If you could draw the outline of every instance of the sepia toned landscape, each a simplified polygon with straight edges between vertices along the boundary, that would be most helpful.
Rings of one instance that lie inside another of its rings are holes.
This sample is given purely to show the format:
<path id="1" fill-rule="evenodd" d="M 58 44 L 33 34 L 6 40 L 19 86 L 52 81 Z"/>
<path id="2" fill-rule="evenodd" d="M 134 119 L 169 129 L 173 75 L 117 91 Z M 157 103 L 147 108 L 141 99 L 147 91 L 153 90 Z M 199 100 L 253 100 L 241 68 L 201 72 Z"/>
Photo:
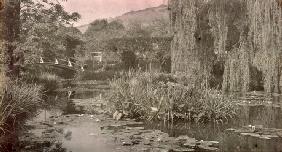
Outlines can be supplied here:
<path id="1" fill-rule="evenodd" d="M 0 152 L 205 152 L 282 152 L 282 72 L 282 0 L 108 0 L 0 0 Z"/>

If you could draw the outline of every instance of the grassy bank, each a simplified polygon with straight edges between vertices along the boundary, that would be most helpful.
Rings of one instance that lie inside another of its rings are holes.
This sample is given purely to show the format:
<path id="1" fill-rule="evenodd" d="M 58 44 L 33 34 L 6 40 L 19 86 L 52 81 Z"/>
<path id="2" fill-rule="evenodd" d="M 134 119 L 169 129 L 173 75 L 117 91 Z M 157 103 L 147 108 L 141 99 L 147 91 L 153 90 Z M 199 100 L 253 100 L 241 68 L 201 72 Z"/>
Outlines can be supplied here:
<path id="1" fill-rule="evenodd" d="M 11 131 L 15 129 L 26 120 L 33 117 L 36 113 L 37 108 L 41 105 L 41 86 L 31 84 L 27 84 L 18 82 L 14 82 L 8 81 L 4 87 L 4 93 L 1 97 L 0 102 L 0 135 L 4 135 L 7 131 Z"/>
<path id="2" fill-rule="evenodd" d="M 184 85 L 180 83 L 182 79 L 165 74 L 152 73 L 146 72 L 129 72 L 121 77 L 112 81 L 111 82 L 111 91 L 109 95 L 109 104 L 113 112 L 117 110 L 132 118 L 137 118 L 150 120 L 154 119 L 174 121 L 175 120 L 181 120 L 195 122 L 203 122 L 203 123 L 211 121 L 219 123 L 227 121 L 236 116 L 236 112 L 235 103 L 230 98 L 223 95 L 220 91 L 209 89 L 197 88 L 192 85 Z"/>
<path id="3" fill-rule="evenodd" d="M 38 72 L 29 70 L 31 71 L 29 71 L 27 72 L 23 79 L 23 81 L 28 83 L 31 84 L 37 84 L 42 86 L 42 91 L 46 93 L 52 92 L 59 88 L 61 85 L 60 81 L 61 81 L 62 78 L 58 76 L 58 75 L 51 72 L 44 72 L 38 71 Z"/>

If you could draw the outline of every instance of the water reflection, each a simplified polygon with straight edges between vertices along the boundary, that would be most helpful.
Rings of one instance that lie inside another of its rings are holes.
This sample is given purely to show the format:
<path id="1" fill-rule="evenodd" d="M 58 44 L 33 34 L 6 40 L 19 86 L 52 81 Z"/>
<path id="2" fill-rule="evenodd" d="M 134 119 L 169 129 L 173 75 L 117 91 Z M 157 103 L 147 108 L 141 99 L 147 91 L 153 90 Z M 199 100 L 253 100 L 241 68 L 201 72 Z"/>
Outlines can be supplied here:
<path id="1" fill-rule="evenodd" d="M 96 98 L 102 96 L 100 97 L 104 96 L 105 92 L 99 91 L 75 91 L 73 94 L 72 99 L 83 99 Z"/>
<path id="2" fill-rule="evenodd" d="M 282 139 L 281 137 L 269 138 L 263 138 L 259 136 L 245 135 L 240 134 L 232 132 L 226 132 L 223 137 L 221 147 L 222 151 L 227 152 L 281 152 L 282 150 Z"/>
<path id="3" fill-rule="evenodd" d="M 177 137 L 182 135 L 186 135 L 190 137 L 196 138 L 197 140 L 212 141 L 219 141 L 222 137 L 225 129 L 229 128 L 233 125 L 229 124 L 223 125 L 207 124 L 203 124 L 185 123 L 173 123 L 175 124 L 169 123 L 158 122 L 160 123 L 153 122 L 149 122 L 151 123 L 145 123 L 145 128 L 148 129 L 157 129 L 169 134 L 169 135 L 173 137 Z"/>
<path id="4" fill-rule="evenodd" d="M 79 124 L 79 126 L 72 126 L 65 129 L 66 130 L 68 130 L 68 132 L 71 132 L 71 138 L 69 139 L 65 138 L 63 141 L 63 147 L 67 148 L 69 151 L 78 152 L 92 152 L 90 151 L 97 152 L 111 152 L 116 148 L 112 141 L 109 140 L 109 138 L 105 137 L 101 134 L 101 132 L 100 128 L 98 124 L 94 122 L 84 122 Z"/>
<path id="5" fill-rule="evenodd" d="M 85 92 L 85 94 L 81 92 L 75 92 L 73 91 L 70 95 L 68 91 L 63 92 L 62 90 L 61 92 L 57 92 L 52 94 L 48 94 L 50 95 L 46 96 L 45 101 L 46 103 L 43 109 L 49 112 L 46 113 L 49 113 L 53 111 L 57 111 L 57 113 L 59 113 L 58 111 L 60 111 L 62 115 L 75 114 L 84 114 L 85 112 L 83 108 L 83 106 L 77 105 L 74 103 L 74 99 L 81 99 L 79 98 L 86 99 L 90 97 L 90 96 L 94 98 L 95 97 L 100 96 L 101 93 L 97 92 Z"/>
<path id="6" fill-rule="evenodd" d="M 264 127 L 265 128 L 282 128 L 282 111 L 281 106 L 275 105 L 252 105 L 242 104 L 239 109 L 240 109 L 238 122 L 237 122 L 239 126 L 254 125 L 260 125 Z"/>
<path id="7" fill-rule="evenodd" d="M 83 114 L 85 113 L 83 108 L 82 106 L 74 105 L 76 104 L 72 101 L 74 100 L 69 100 L 65 106 L 66 107 L 64 107 L 61 109 L 63 113 L 63 115 L 74 114 Z"/>

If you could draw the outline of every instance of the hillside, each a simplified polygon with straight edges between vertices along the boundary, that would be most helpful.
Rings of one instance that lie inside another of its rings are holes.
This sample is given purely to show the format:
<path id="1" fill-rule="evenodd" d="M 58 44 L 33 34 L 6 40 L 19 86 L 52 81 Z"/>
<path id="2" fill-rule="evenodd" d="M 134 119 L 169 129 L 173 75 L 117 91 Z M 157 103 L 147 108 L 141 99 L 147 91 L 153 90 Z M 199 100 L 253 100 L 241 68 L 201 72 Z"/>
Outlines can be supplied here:
<path id="1" fill-rule="evenodd" d="M 85 33 L 88 28 L 89 24 L 85 24 L 85 25 L 78 26 L 77 29 L 83 33 Z"/>
<path id="2" fill-rule="evenodd" d="M 129 12 L 117 17 L 108 20 L 111 22 L 111 21 L 115 21 L 117 20 L 123 23 L 126 28 L 130 23 L 142 23 L 142 26 L 147 26 L 154 22 L 156 20 L 163 20 L 168 21 L 169 19 L 169 13 L 166 5 L 161 5 L 157 7 L 147 8 L 143 10 L 133 11 Z M 90 24 L 87 24 L 77 27 L 83 34 L 86 31 L 89 25 Z"/>
<path id="3" fill-rule="evenodd" d="M 162 5 L 158 7 L 147 8 L 147 9 L 137 11 L 133 11 L 126 13 L 121 16 L 115 18 L 114 20 L 118 20 L 120 21 L 126 26 L 131 23 L 142 23 L 142 25 L 148 25 L 152 23 L 153 21 L 157 20 L 161 20 L 163 19 L 167 21 L 169 20 L 169 13 L 166 5 Z"/>

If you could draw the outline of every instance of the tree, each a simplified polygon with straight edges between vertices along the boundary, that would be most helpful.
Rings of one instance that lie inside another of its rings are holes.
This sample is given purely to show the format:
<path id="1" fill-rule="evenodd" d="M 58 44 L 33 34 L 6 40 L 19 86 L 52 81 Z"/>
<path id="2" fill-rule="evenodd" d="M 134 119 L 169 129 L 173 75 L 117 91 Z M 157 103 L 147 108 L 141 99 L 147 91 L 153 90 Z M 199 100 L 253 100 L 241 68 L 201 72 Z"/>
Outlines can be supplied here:
<path id="1" fill-rule="evenodd" d="M 43 0 L 39 1 L 29 0 L 22 1 L 21 20 L 22 24 L 21 31 L 21 40 L 19 44 L 18 51 L 24 51 L 26 55 L 26 62 L 32 63 L 38 61 L 38 56 L 43 56 L 48 59 L 52 59 L 55 57 L 65 57 L 65 53 L 68 49 L 66 43 L 66 39 L 76 39 L 80 36 L 77 36 L 77 30 L 71 27 L 71 23 L 77 21 L 81 16 L 77 13 L 70 13 L 66 12 L 62 6 L 58 1 L 55 3 L 52 1 Z"/>
<path id="2" fill-rule="evenodd" d="M 135 68 L 137 63 L 136 56 L 134 52 L 132 51 L 123 51 L 121 54 L 121 59 L 125 69 L 127 70 Z"/>
<path id="3" fill-rule="evenodd" d="M 123 36 L 125 32 L 125 27 L 120 22 L 116 21 L 108 22 L 107 20 L 103 19 L 101 20 L 96 20 L 90 24 L 90 25 L 84 35 L 86 40 L 86 48 L 88 52 L 98 52 L 106 50 L 106 45 L 108 40 L 111 39 L 115 38 L 119 38 Z"/>
<path id="4" fill-rule="evenodd" d="M 164 18 L 159 18 L 161 19 L 155 19 L 149 27 L 148 27 L 151 32 L 151 36 L 154 37 L 168 37 L 170 36 L 170 32 L 168 31 L 170 31 L 169 20 L 168 20 Z"/>
<path id="5" fill-rule="evenodd" d="M 151 36 L 151 32 L 145 28 L 143 28 L 141 23 L 137 22 L 131 22 L 130 24 L 129 22 L 128 28 L 126 33 L 126 37 L 149 37 Z"/>
<path id="6" fill-rule="evenodd" d="M 58 30 L 58 34 L 56 35 L 60 36 L 61 42 L 63 45 L 65 49 L 61 54 L 62 56 L 70 58 L 75 58 L 75 55 L 82 52 L 82 50 L 80 50 L 84 44 L 84 41 L 82 33 L 76 28 L 74 27 L 62 27 Z"/>
<path id="7" fill-rule="evenodd" d="M 24 60 L 24 54 L 26 60 L 31 62 L 35 60 L 39 56 L 43 54 L 43 51 L 47 52 L 51 52 L 55 49 L 58 53 L 59 48 L 63 48 L 62 41 L 64 41 L 63 37 L 59 37 L 57 32 L 59 28 L 67 26 L 72 22 L 78 20 L 80 16 L 78 13 L 74 13 L 70 14 L 65 11 L 58 1 L 54 4 L 52 1 L 44 0 L 37 1 L 33 0 L 7 0 L 3 1 L 1 0 L 0 7 L 0 53 L 1 75 L 0 86 L 5 86 L 2 84 L 6 81 L 4 76 L 13 78 L 17 78 L 19 76 L 20 70 Z"/>
<path id="8" fill-rule="evenodd" d="M 17 41 L 19 37 L 20 29 L 20 1 L 18 0 L 7 0 L 1 2 L 5 4 L 2 4 L 2 9 L 0 13 L 1 23 L 1 39 L 1 48 L 2 62 L 3 66 L 1 72 L 3 72 L 5 76 L 12 77 L 17 77 L 18 75 L 17 71 L 14 65 L 14 51 L 16 47 L 15 41 Z"/>
<path id="9" fill-rule="evenodd" d="M 243 92 L 252 91 L 254 84 L 250 84 L 258 81 L 251 81 L 254 77 L 254 73 L 261 73 L 264 80 L 264 90 L 269 93 L 280 92 L 281 66 L 282 51 L 280 46 L 282 42 L 281 32 L 282 23 L 281 21 L 282 11 L 279 0 L 236 0 L 232 1 L 222 0 L 212 0 L 208 1 L 202 0 L 170 0 L 170 18 L 174 36 L 172 46 L 172 71 L 175 73 L 183 72 L 191 78 L 199 78 L 206 77 L 211 78 L 212 70 L 213 65 L 219 61 L 224 61 L 224 70 L 222 86 L 222 90 L 231 92 L 238 91 Z"/>
<path id="10" fill-rule="evenodd" d="M 8 0 L 4 1 L 1 1 L 0 6 L 0 57 L 1 55 L 0 62 L 1 65 L 0 70 L 0 103 L 2 106 L 3 100 L 3 96 L 5 92 L 4 88 L 6 84 L 7 79 L 13 79 L 18 77 L 18 73 L 14 65 L 14 51 L 16 47 L 15 43 L 14 42 L 19 38 L 20 16 L 20 1 L 18 0 Z M 7 144 L 7 147 L 4 148 L 8 151 L 12 151 L 13 144 Z M 3 120 L 2 112 L 3 112 L 1 107 L 0 111 L 1 110 L 0 120 Z"/>

